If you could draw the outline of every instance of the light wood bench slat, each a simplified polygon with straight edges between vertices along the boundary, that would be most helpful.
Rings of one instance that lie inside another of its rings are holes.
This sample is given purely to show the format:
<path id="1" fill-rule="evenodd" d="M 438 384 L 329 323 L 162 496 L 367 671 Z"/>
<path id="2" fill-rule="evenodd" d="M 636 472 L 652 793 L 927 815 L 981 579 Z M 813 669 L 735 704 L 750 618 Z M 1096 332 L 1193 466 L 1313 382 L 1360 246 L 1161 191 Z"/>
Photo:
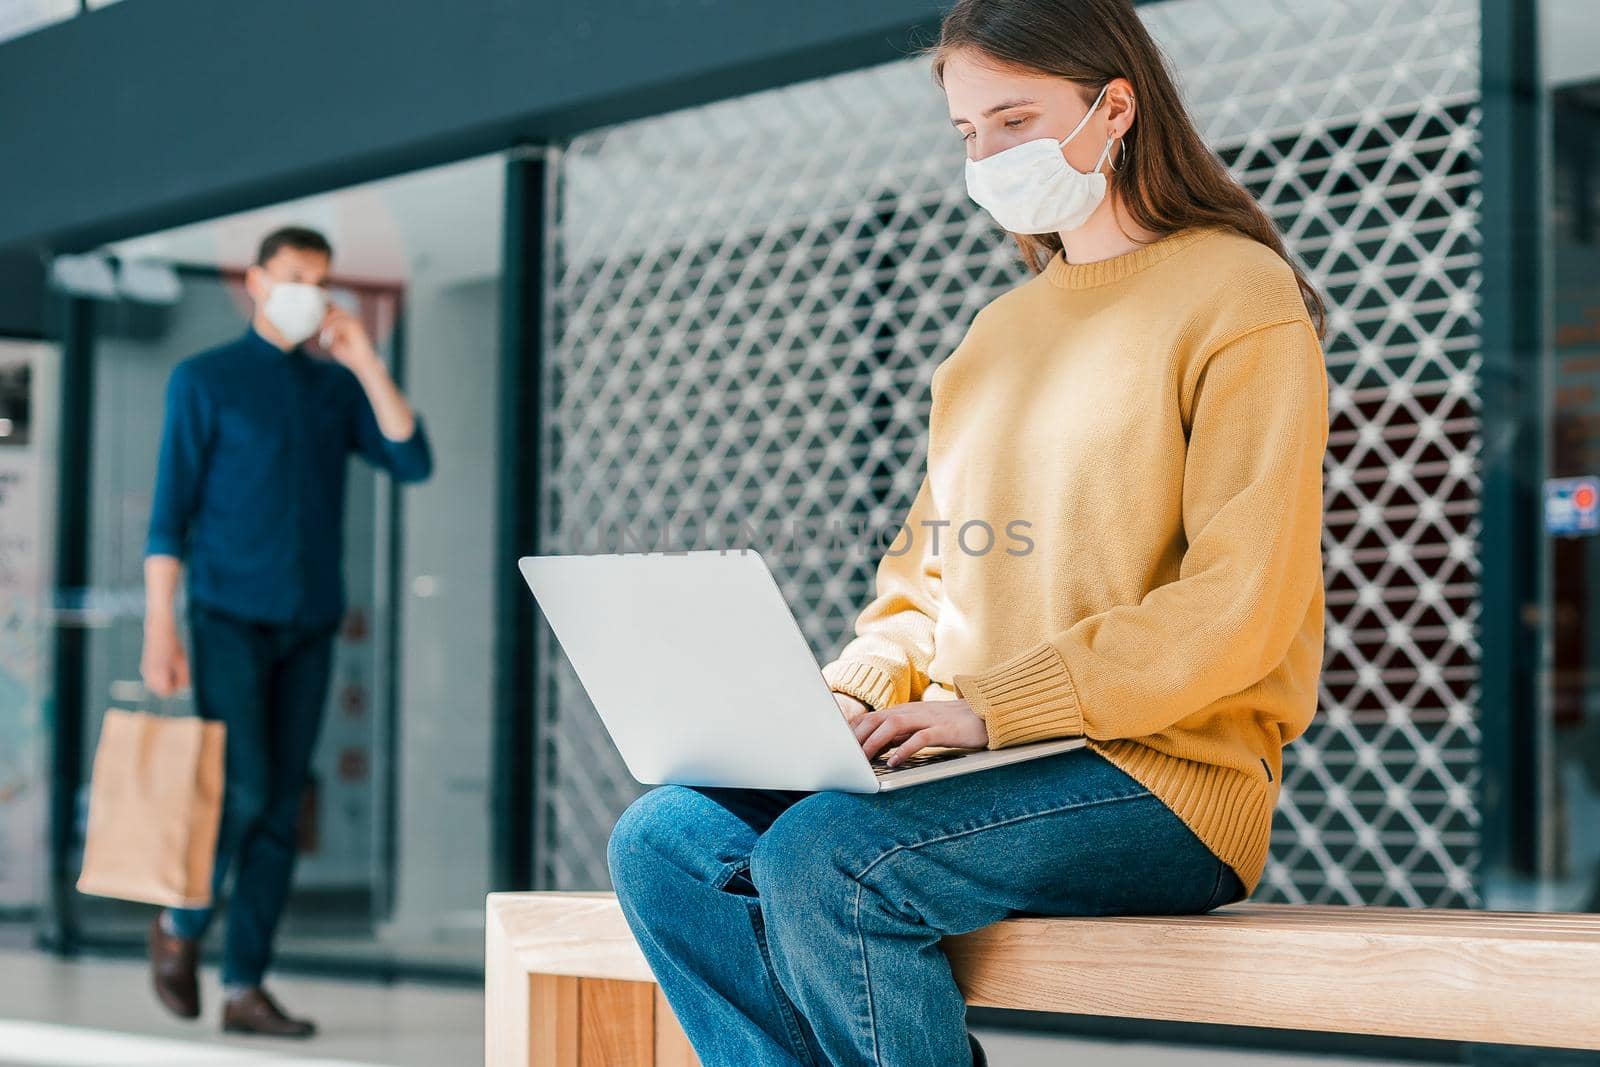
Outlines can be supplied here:
<path id="1" fill-rule="evenodd" d="M 1379 923 L 1398 922 L 1435 928 L 1460 928 L 1470 930 L 1498 925 L 1517 930 L 1538 928 L 1571 929 L 1593 934 L 1600 918 L 1591 913 L 1527 913 L 1463 909 L 1434 909 L 1403 907 L 1324 905 L 1264 904 L 1246 902 L 1228 906 L 1203 916 L 1192 916 L 1187 918 L 1207 918 L 1250 914 L 1253 909 L 1265 909 L 1272 915 L 1300 922 L 1322 921 L 1344 925 L 1352 921 Z"/>
<path id="2" fill-rule="evenodd" d="M 1201 916 L 1017 917 L 942 942 L 964 996 L 971 1005 L 1107 1016 L 1600 1050 L 1600 915 L 1552 915 L 1460 910 L 1258 904 L 1246 901 Z M 694 1056 L 659 992 L 612 893 L 495 893 L 488 901 L 487 985 L 489 1065 L 587 1067 L 590 1062 L 693 1065 Z"/>
<path id="3" fill-rule="evenodd" d="M 1530 914 L 1525 921 L 1512 913 L 1476 912 L 1463 909 L 1427 909 L 1350 906 L 1309 906 L 1243 903 L 1225 907 L 1204 915 L 1170 917 L 1186 924 L 1214 924 L 1233 927 L 1271 922 L 1273 929 L 1312 933 L 1322 930 L 1359 931 L 1374 936 L 1409 934 L 1443 938 L 1526 941 L 1530 938 L 1592 940 L 1600 936 L 1600 916 L 1574 916 L 1571 922 Z M 1141 916 L 1091 917 L 1095 923 L 1146 925 L 1163 917 Z M 1052 916 L 1041 921 L 1058 921 Z"/>
<path id="4" fill-rule="evenodd" d="M 1098 1015 L 1364 1034 L 1579 1048 L 1600 1048 L 1600 1012 L 1592 1002 L 1600 985 L 1600 936 L 1553 938 L 1539 932 L 1519 939 L 1503 931 L 1479 940 L 1463 934 L 1454 922 L 1371 925 L 1354 916 L 1349 930 L 1330 922 L 1305 923 L 1272 914 L 1273 905 L 1241 905 L 1237 914 L 1108 921 L 1094 918 L 1013 919 L 942 943 L 969 1004 Z"/>
<path id="5" fill-rule="evenodd" d="M 496 941 L 496 933 L 527 973 L 651 982 L 655 980 L 612 894 L 533 893 L 490 894 L 488 918 L 491 944 Z"/>

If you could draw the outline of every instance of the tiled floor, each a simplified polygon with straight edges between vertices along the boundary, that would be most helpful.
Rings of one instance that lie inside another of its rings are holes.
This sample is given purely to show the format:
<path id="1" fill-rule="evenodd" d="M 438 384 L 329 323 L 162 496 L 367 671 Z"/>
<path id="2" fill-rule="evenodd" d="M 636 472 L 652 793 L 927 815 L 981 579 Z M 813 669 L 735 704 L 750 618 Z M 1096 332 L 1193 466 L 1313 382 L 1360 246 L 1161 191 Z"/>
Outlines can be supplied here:
<path id="1" fill-rule="evenodd" d="M 190 1024 L 167 1017 L 150 992 L 142 963 L 92 960 L 66 963 L 33 951 L 0 953 L 0 1067 L 158 1067 L 211 1067 L 331 1067 L 335 1064 L 374 1064 L 386 1067 L 474 1067 L 482 1062 L 482 996 L 476 989 L 280 978 L 268 986 L 290 1011 L 315 1018 L 322 1032 L 308 1043 L 224 1036 L 218 1026 L 220 997 L 213 972 L 205 975 L 203 1019 Z"/>
<path id="2" fill-rule="evenodd" d="M 357 1067 L 476 1067 L 482 1063 L 482 996 L 474 989 L 281 978 L 271 986 L 291 1011 L 313 1016 L 322 1030 L 313 1041 L 289 1043 L 224 1036 L 217 1030 L 217 992 L 213 976 L 207 974 L 207 1012 L 203 1021 L 189 1025 L 166 1017 L 149 992 L 142 964 L 124 961 L 60 961 L 34 951 L 0 951 L 0 1067 Z M 1378 1061 L 1246 1053 L 1232 1050 L 1199 1051 L 1163 1045 L 1084 1041 L 979 1029 L 993 1067 L 1319 1067 L 1371 1066 Z"/>

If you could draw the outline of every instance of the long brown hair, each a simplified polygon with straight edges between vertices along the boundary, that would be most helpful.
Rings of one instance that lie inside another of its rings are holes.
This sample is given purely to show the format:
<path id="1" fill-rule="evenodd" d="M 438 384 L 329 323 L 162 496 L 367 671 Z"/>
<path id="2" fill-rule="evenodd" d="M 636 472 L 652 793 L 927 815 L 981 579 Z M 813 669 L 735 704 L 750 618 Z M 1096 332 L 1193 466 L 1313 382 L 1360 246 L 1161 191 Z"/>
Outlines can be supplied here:
<path id="1" fill-rule="evenodd" d="M 1135 121 L 1119 145 L 1111 188 L 1134 221 L 1143 228 L 1163 236 L 1191 226 L 1215 224 L 1269 246 L 1290 265 L 1319 338 L 1325 331 L 1326 311 L 1323 299 L 1288 253 L 1269 216 L 1202 139 L 1186 109 L 1164 57 L 1136 13 L 1132 0 L 959 0 L 943 20 L 939 41 L 926 50 L 933 58 L 933 76 L 942 88 L 945 63 L 953 52 L 969 49 L 1004 67 L 1060 77 L 1080 84 L 1087 105 L 1104 85 L 1120 75 L 1131 83 L 1138 108 Z M 1012 234 L 1030 271 L 1038 274 L 1062 247 L 1058 233 L 1036 235 Z"/>

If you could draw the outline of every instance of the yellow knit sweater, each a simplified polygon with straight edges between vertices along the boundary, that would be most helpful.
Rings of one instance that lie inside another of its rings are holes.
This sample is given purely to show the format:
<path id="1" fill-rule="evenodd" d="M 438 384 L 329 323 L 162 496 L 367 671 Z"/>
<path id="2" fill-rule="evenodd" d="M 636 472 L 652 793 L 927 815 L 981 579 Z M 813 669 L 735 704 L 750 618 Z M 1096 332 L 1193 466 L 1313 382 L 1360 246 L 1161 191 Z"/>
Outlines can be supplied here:
<path id="1" fill-rule="evenodd" d="M 927 469 L 904 525 L 876 570 L 876 595 L 856 619 L 854 637 L 822 671 L 830 686 L 878 708 L 917 699 L 965 699 L 986 723 L 990 748 L 1077 735 L 1165 802 L 1254 893 L 1264 871 L 1285 746 L 1305 732 L 1315 711 L 1323 656 L 1322 465 L 1329 430 L 1323 354 L 1289 267 L 1269 248 L 1228 230 L 1191 227 L 1105 261 L 1070 265 L 1058 253 L 1044 272 L 990 302 L 933 376 Z"/>

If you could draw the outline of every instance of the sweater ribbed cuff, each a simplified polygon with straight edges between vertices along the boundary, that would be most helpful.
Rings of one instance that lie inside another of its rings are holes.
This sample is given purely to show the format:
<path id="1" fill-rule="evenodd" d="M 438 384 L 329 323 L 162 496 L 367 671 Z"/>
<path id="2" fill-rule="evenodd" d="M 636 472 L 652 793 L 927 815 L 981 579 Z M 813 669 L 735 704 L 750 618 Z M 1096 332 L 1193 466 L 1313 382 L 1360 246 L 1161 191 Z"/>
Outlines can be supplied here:
<path id="1" fill-rule="evenodd" d="M 835 660 L 822 668 L 822 675 L 830 690 L 847 694 L 866 703 L 870 709 L 877 710 L 893 704 L 899 688 L 895 677 L 889 672 L 879 667 L 857 661 Z"/>
<path id="2" fill-rule="evenodd" d="M 953 683 L 958 693 L 986 723 L 989 750 L 1034 741 L 1080 736 L 1085 732 L 1075 687 L 1059 652 L 1050 644 L 1042 644 L 1013 657 L 984 672 L 954 675 Z"/>

